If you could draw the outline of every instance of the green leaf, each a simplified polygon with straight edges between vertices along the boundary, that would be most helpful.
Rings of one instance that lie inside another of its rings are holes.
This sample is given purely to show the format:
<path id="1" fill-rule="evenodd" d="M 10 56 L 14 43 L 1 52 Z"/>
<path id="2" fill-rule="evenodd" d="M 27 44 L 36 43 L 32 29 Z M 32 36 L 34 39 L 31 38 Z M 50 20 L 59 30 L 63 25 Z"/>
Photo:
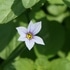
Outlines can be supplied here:
<path id="1" fill-rule="evenodd" d="M 36 4 L 36 3 L 40 1 L 41 0 L 22 0 L 23 6 L 26 8 L 30 8 Z"/>
<path id="2" fill-rule="evenodd" d="M 65 39 L 65 32 L 63 27 L 57 22 L 52 22 L 42 21 L 42 29 L 40 33 L 40 37 L 42 37 L 45 43 L 45 45 L 46 46 L 36 45 L 35 50 L 37 56 L 39 57 L 40 55 L 44 55 L 48 56 L 55 55 L 63 46 Z"/>
<path id="3" fill-rule="evenodd" d="M 17 48 L 15 47 L 19 44 L 15 42 L 17 42 L 17 36 L 16 36 L 15 36 L 16 32 L 16 28 L 15 30 L 16 26 L 18 26 L 18 24 L 11 22 L 7 24 L 4 24 L 0 25 L 1 34 L 0 35 L 0 42 L 1 40 L 0 44 L 1 48 L 0 46 L 0 57 L 4 58 L 5 60 L 13 50 L 15 48 Z M 14 38 L 13 39 L 14 36 L 16 37 Z M 10 42 L 11 42 L 11 43 L 10 44 Z"/>
<path id="4" fill-rule="evenodd" d="M 48 62 L 47 57 L 43 56 L 38 58 L 37 58 L 35 62 L 35 66 L 36 70 L 48 70 L 49 64 L 49 60 Z"/>
<path id="5" fill-rule="evenodd" d="M 24 8 L 22 5 L 21 1 L 17 0 L 10 0 L 12 1 L 8 0 L 0 0 L 0 24 L 5 23 L 6 23 L 20 15 L 25 9 Z"/>
<path id="6" fill-rule="evenodd" d="M 70 7 L 70 0 L 63 0 L 65 4 L 69 7 Z"/>
<path id="7" fill-rule="evenodd" d="M 70 16 L 66 17 L 68 18 L 65 18 L 63 22 L 64 22 L 66 31 L 65 32 L 65 41 L 64 45 L 62 49 L 62 51 L 67 57 L 67 55 L 70 51 Z"/>
<path id="8" fill-rule="evenodd" d="M 39 10 L 43 5 L 44 7 L 44 5 L 46 1 L 47 0 L 40 0 L 37 4 L 32 7 L 32 11 L 35 10 L 33 11 Z"/>
<path id="9" fill-rule="evenodd" d="M 26 59 L 21 58 L 17 60 L 13 63 L 13 64 L 16 70 L 35 70 L 34 63 L 32 60 L 25 58 Z"/>
<path id="10" fill-rule="evenodd" d="M 50 65 L 50 68 L 47 70 L 70 70 L 70 61 L 69 61 L 66 59 L 55 59 L 57 60 L 53 60 Z"/>
<path id="11" fill-rule="evenodd" d="M 70 52 L 69 52 L 66 58 L 70 61 Z"/>
<path id="12" fill-rule="evenodd" d="M 35 11 L 32 11 L 30 12 L 29 17 L 31 20 L 34 19 L 38 20 L 39 19 L 46 17 L 46 15 L 43 10 L 39 10 L 39 9 Z"/>
<path id="13" fill-rule="evenodd" d="M 63 1 L 64 0 L 46 0 L 51 4 L 64 4 Z"/>
<path id="14" fill-rule="evenodd" d="M 69 16 L 69 12 L 66 12 L 61 14 L 57 16 L 48 15 L 47 13 L 47 19 L 50 21 L 57 21 L 61 23 L 62 23 L 65 17 Z"/>
<path id="15" fill-rule="evenodd" d="M 0 25 L 0 34 L 1 32 L 0 37 L 0 44 L 1 48 L 0 46 L 0 52 L 4 49 L 11 40 L 12 38 L 16 33 L 15 27 L 19 24 L 16 24 L 12 22 L 11 22 L 7 24 L 4 24 Z"/>
<path id="16" fill-rule="evenodd" d="M 65 11 L 67 7 L 64 5 L 49 5 L 47 8 L 48 12 L 53 15 L 55 16 L 60 15 L 64 12 L 65 12 Z"/>
<path id="17" fill-rule="evenodd" d="M 13 50 L 21 43 L 17 41 L 18 37 L 19 36 L 15 35 L 7 46 L 5 46 L 5 47 L 0 53 L 0 57 L 4 59 L 7 59 L 9 56 L 13 51 Z"/>
<path id="18" fill-rule="evenodd" d="M 27 19 L 25 15 L 24 14 L 22 15 L 18 18 L 6 24 L 4 24 L 0 25 L 1 34 L 0 35 L 0 42 L 1 40 L 0 44 L 1 48 L 0 46 L 0 57 L 4 59 L 7 59 L 8 57 L 13 51 L 21 42 L 18 41 L 19 36 L 18 35 L 19 35 L 17 31 L 16 28 L 18 25 L 25 26 L 27 26 L 26 22 L 27 24 Z M 17 34 L 15 33 L 17 32 Z"/>
<path id="19" fill-rule="evenodd" d="M 3 70 L 15 70 L 14 66 L 12 64 L 8 64 L 6 67 L 5 66 Z"/>
<path id="20" fill-rule="evenodd" d="M 30 16 L 30 19 L 32 19 L 36 21 L 42 21 L 42 28 L 39 34 L 40 37 L 43 38 L 44 42 L 45 42 L 45 46 L 39 45 L 35 45 L 35 46 L 34 49 L 35 47 L 35 52 L 38 57 L 41 55 L 45 55 L 49 56 L 53 55 L 52 56 L 56 54 L 63 46 L 65 39 L 65 33 L 64 29 L 61 24 L 57 23 L 59 22 L 52 21 L 48 21 L 46 18 L 46 16 L 44 12 L 40 10 L 33 12 L 31 12 L 29 16 Z"/>
<path id="21" fill-rule="evenodd" d="M 65 58 L 67 56 L 64 54 L 65 53 L 61 51 L 61 50 L 59 51 L 58 52 L 58 56 L 62 58 Z"/>

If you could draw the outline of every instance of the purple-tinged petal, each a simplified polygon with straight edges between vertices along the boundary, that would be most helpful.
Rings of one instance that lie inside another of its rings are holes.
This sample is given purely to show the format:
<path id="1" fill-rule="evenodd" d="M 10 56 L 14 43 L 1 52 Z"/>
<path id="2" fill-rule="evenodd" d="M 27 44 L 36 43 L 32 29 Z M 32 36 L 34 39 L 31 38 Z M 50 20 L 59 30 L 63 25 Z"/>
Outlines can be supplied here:
<path id="1" fill-rule="evenodd" d="M 25 41 L 27 39 L 23 36 L 20 36 L 18 39 L 18 41 Z"/>
<path id="2" fill-rule="evenodd" d="M 28 32 L 34 33 L 33 34 L 33 35 L 37 34 L 41 29 L 42 25 L 41 26 L 41 21 L 33 24 L 33 22 L 31 20 L 28 27 Z"/>
<path id="3" fill-rule="evenodd" d="M 19 34 L 19 35 L 23 35 L 23 37 L 26 32 L 27 34 L 27 29 L 24 27 L 18 27 L 16 28 Z"/>
<path id="4" fill-rule="evenodd" d="M 45 45 L 45 44 L 42 38 L 38 37 L 39 36 L 34 36 L 34 42 L 36 42 L 38 44 Z"/>
<path id="5" fill-rule="evenodd" d="M 33 22 L 31 20 L 28 26 L 28 32 L 32 32 L 33 26 Z"/>
<path id="6" fill-rule="evenodd" d="M 41 21 L 34 24 L 33 35 L 34 33 L 34 35 L 38 33 L 41 29 L 42 25 L 41 26 Z"/>
<path id="7" fill-rule="evenodd" d="M 31 20 L 28 26 L 28 32 L 30 32 L 34 34 L 34 35 L 38 33 L 41 29 L 42 25 L 41 27 L 41 21 L 36 23 L 33 23 Z"/>
<path id="8" fill-rule="evenodd" d="M 25 43 L 27 48 L 30 50 L 33 48 L 34 44 L 33 38 L 32 40 L 30 40 L 26 39 Z"/>

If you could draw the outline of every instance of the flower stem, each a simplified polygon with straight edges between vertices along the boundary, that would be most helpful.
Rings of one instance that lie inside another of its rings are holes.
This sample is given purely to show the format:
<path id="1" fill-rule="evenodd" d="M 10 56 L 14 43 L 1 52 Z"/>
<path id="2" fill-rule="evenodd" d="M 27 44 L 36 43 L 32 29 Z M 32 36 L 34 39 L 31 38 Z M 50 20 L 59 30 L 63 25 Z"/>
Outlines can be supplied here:
<path id="1" fill-rule="evenodd" d="M 6 60 L 1 64 L 0 68 L 3 68 L 10 63 L 19 55 L 23 52 L 25 48 L 24 49 L 22 42 L 10 55 L 7 59 L 8 60 Z"/>

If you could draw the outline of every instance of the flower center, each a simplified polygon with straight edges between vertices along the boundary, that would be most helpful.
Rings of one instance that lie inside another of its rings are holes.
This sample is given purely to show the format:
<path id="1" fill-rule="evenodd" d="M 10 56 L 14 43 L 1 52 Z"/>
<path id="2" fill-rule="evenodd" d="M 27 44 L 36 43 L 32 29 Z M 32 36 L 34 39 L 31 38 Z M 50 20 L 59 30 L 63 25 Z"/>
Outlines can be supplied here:
<path id="1" fill-rule="evenodd" d="M 33 36 L 31 33 L 27 33 L 26 36 L 26 38 L 30 40 L 31 38 L 32 40 Z"/>

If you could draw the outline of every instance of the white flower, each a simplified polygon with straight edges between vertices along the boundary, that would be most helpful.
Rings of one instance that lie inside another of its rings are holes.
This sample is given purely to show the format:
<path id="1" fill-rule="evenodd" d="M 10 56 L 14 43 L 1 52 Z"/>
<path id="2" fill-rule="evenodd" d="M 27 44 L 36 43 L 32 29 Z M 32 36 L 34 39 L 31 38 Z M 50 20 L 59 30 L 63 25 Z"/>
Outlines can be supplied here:
<path id="1" fill-rule="evenodd" d="M 34 24 L 33 23 L 31 20 L 28 26 L 28 28 L 22 27 L 18 27 L 16 28 L 20 36 L 18 40 L 19 41 L 25 41 L 26 47 L 30 50 L 31 50 L 35 43 L 43 45 L 45 45 L 42 39 L 43 38 L 38 37 L 40 36 L 34 36 L 41 30 L 42 24 L 41 26 L 41 22 L 38 22 Z"/>

